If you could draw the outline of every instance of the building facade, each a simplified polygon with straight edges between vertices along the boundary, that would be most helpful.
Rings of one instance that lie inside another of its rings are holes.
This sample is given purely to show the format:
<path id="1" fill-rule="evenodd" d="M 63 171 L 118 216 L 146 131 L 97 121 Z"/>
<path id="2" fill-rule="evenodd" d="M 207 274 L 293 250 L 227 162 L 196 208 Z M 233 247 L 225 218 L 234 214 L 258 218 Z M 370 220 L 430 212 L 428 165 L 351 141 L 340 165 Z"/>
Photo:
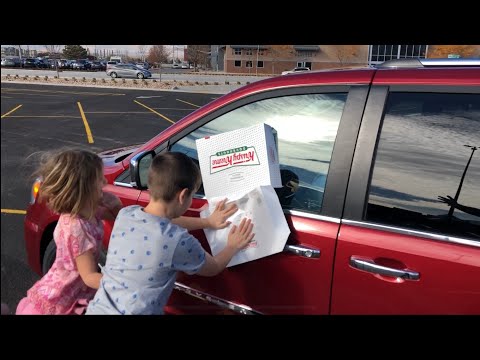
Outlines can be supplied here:
<path id="1" fill-rule="evenodd" d="M 224 71 L 230 73 L 259 74 L 281 74 L 282 71 L 293 69 L 295 67 L 308 67 L 312 70 L 318 70 L 332 68 L 358 66 L 365 66 L 368 62 L 368 45 L 226 45 L 219 50 L 224 52 Z"/>
<path id="2" fill-rule="evenodd" d="M 210 63 L 212 71 L 223 71 L 230 73 L 257 75 L 277 75 L 286 70 L 290 70 L 296 67 L 308 67 L 312 70 L 317 70 L 333 68 L 360 67 L 379 64 L 388 60 L 406 58 L 428 58 L 430 50 L 431 57 L 471 57 L 480 56 L 480 45 L 475 45 L 212 45 Z"/>

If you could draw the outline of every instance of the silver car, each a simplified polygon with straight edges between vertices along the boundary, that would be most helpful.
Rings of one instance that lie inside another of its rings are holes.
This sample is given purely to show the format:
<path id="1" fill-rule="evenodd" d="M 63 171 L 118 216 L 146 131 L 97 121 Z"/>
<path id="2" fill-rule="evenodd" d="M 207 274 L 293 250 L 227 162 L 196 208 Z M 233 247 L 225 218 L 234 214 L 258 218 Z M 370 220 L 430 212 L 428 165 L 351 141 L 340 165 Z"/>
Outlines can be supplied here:
<path id="1" fill-rule="evenodd" d="M 108 76 L 111 76 L 112 78 L 123 77 L 132 77 L 140 79 L 147 78 L 151 78 L 152 76 L 151 72 L 131 64 L 115 64 L 117 65 L 110 66 L 106 72 Z"/>

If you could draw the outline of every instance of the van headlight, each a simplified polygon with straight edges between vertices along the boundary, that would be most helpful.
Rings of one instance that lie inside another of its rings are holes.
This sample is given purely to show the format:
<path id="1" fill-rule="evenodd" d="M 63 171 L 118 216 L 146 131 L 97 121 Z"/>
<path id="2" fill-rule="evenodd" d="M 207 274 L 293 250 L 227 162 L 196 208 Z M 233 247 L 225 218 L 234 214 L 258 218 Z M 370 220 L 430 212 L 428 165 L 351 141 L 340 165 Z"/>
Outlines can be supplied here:
<path id="1" fill-rule="evenodd" d="M 41 183 L 42 183 L 42 179 L 40 178 L 36 178 L 33 184 L 32 183 L 31 194 L 30 204 L 34 204 L 38 195 Z"/>

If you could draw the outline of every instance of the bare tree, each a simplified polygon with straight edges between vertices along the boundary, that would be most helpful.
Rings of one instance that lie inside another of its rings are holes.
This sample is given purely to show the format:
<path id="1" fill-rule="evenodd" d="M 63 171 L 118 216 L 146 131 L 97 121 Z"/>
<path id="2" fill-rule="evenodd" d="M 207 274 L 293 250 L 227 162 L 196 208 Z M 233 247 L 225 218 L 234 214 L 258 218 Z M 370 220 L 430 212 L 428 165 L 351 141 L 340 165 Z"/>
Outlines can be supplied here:
<path id="1" fill-rule="evenodd" d="M 357 54 L 357 47 L 353 45 L 336 45 L 333 49 L 333 56 L 337 59 L 340 64 L 341 68 L 350 59 L 356 56 Z"/>
<path id="2" fill-rule="evenodd" d="M 57 73 L 57 78 L 60 78 L 59 73 L 58 66 L 58 62 L 60 58 L 60 51 L 61 45 L 45 45 L 45 47 L 49 55 L 49 59 L 52 58 L 54 59 L 56 71 Z"/>
<path id="3" fill-rule="evenodd" d="M 138 53 L 141 59 L 141 61 L 145 61 L 145 57 L 147 52 L 147 45 L 138 45 Z"/>
<path id="4" fill-rule="evenodd" d="M 194 64 L 195 72 L 197 69 L 198 65 L 201 65 L 205 68 L 209 67 L 208 66 L 208 61 L 210 53 L 210 46 L 208 45 L 187 45 L 187 52 L 188 60 Z"/>
<path id="5" fill-rule="evenodd" d="M 272 74 L 276 74 L 275 63 L 280 62 L 281 63 L 283 58 L 290 58 L 293 53 L 293 46 L 291 45 L 272 45 L 270 49 L 269 50 L 269 55 L 271 56 L 272 70 Z M 279 73 L 284 70 L 289 70 L 291 69 L 281 68 L 278 72 Z"/>

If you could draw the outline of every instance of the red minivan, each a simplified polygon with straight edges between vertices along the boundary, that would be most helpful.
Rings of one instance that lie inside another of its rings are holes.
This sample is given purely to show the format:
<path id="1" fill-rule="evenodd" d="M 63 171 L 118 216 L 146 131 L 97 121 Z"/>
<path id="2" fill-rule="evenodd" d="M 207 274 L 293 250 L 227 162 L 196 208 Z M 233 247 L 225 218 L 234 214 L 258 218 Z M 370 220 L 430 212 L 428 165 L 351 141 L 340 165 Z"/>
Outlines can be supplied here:
<path id="1" fill-rule="evenodd" d="M 305 72 L 258 81 L 223 96 L 190 114 L 143 145 L 104 152 L 106 190 L 119 196 L 125 205 L 147 205 L 150 193 L 146 185 L 146 170 L 154 154 L 169 151 L 181 151 L 198 161 L 195 139 L 266 122 L 277 131 L 281 171 L 298 176 L 299 186 L 286 202 L 278 192 L 291 233 L 283 252 L 229 268 L 214 278 L 178 274 L 176 287 L 164 312 L 174 314 L 480 314 L 480 152 L 476 152 L 480 145 L 480 61 L 461 59 L 411 59 L 389 61 L 375 68 Z M 56 250 L 52 237 L 58 216 L 36 201 L 39 185 L 35 183 L 25 222 L 25 238 L 29 264 L 40 275 L 52 265 Z M 197 217 L 206 200 L 201 188 L 185 215 Z M 112 223 L 105 223 L 104 247 L 107 247 Z M 204 247 L 209 250 L 203 231 L 193 231 Z"/>

